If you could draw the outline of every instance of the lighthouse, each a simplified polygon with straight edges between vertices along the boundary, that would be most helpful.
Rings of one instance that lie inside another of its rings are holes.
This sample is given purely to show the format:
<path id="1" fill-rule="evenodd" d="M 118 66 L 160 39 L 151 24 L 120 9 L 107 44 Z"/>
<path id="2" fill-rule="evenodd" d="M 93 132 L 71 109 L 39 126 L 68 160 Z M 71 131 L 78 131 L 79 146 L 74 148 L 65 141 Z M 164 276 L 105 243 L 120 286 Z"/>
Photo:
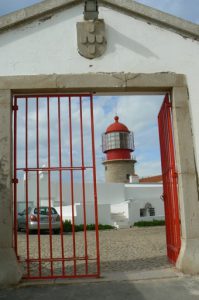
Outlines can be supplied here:
<path id="1" fill-rule="evenodd" d="M 134 145 L 134 137 L 133 132 L 129 131 L 129 130 L 125 124 L 119 122 L 119 117 L 115 116 L 114 120 L 115 122 L 107 127 L 106 132 L 102 136 L 102 150 L 106 157 L 102 164 L 105 166 L 105 178 L 106 182 L 125 183 L 129 182 L 130 178 L 135 175 L 135 171 L 134 167 L 136 160 L 132 158 L 132 152 L 135 150 Z"/>

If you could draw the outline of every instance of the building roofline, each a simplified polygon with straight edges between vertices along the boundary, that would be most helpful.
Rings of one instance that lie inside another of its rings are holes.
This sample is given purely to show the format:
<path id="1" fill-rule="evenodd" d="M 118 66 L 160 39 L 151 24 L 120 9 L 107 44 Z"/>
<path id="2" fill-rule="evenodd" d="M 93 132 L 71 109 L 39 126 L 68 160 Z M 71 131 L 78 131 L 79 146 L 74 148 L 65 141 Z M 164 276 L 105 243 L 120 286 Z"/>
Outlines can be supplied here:
<path id="1" fill-rule="evenodd" d="M 138 3 L 133 0 L 99 0 L 99 4 L 127 14 L 133 17 L 138 18 L 147 22 L 177 33 L 184 37 L 199 40 L 199 25 L 160 11 L 145 5 Z M 83 0 L 46 0 L 42 2 L 6 15 L 0 17 L 0 31 L 6 30 L 20 24 L 54 12 L 58 10 L 65 9 L 75 6 L 81 3 L 83 4 Z"/>

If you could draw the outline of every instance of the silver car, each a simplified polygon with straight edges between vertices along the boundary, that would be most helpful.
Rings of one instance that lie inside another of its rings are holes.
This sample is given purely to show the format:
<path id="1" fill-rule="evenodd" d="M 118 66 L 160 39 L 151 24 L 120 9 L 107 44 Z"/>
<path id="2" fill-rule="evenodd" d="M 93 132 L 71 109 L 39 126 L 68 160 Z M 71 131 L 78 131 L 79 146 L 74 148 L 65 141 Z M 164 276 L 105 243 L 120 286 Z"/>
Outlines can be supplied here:
<path id="1" fill-rule="evenodd" d="M 39 208 L 39 219 L 38 216 L 38 211 L 37 207 L 28 207 L 28 225 L 29 231 L 38 230 L 38 227 L 40 227 L 40 230 L 49 230 L 50 228 L 50 224 L 49 207 L 44 206 Z M 60 231 L 60 217 L 55 208 L 51 207 L 51 227 L 54 233 L 59 233 Z M 26 209 L 20 213 L 18 213 L 18 230 L 26 229 Z"/>

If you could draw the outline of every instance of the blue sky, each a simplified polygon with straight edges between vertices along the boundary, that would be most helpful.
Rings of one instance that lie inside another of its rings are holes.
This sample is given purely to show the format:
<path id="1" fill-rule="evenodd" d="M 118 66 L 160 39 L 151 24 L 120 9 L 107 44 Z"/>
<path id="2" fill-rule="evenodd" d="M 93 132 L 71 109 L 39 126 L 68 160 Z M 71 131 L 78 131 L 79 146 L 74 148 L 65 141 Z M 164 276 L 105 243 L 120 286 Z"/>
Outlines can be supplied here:
<path id="1" fill-rule="evenodd" d="M 101 135 L 109 124 L 113 122 L 113 118 L 116 112 L 119 115 L 120 121 L 124 123 L 134 132 L 136 149 L 134 154 L 138 162 L 136 165 L 136 172 L 140 177 L 158 174 L 161 172 L 158 135 L 157 121 L 157 117 L 161 104 L 163 100 L 163 96 L 159 97 L 151 96 L 128 96 L 114 97 L 108 96 L 106 97 L 95 97 L 95 125 L 96 147 L 97 168 L 98 180 L 103 182 L 104 178 L 104 170 L 102 164 L 101 165 L 103 155 L 101 151 Z M 188 20 L 199 24 L 198 8 L 199 0 L 138 0 L 136 1 Z M 0 0 L 0 16 L 22 8 L 43 1 L 35 0 Z M 32 122 L 35 123 L 35 117 L 33 112 L 32 118 Z M 22 132 L 24 126 L 22 121 L 20 125 Z M 45 155 L 43 155 L 44 159 L 41 163 L 45 164 Z M 78 148 L 78 141 L 76 146 Z"/>
<path id="2" fill-rule="evenodd" d="M 197 23 L 199 23 L 198 7 L 198 0 L 138 0 L 136 1 L 149 6 L 150 6 L 177 16 L 191 21 Z M 0 15 L 3 15 L 18 9 L 32 5 L 36 3 L 43 2 L 40 0 L 0 0 Z"/>

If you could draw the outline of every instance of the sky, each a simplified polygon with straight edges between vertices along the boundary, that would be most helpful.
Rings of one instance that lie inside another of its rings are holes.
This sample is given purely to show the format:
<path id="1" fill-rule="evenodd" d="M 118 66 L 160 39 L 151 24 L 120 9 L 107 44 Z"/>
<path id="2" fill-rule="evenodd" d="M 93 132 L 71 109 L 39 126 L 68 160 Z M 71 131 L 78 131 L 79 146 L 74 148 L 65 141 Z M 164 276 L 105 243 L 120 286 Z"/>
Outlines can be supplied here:
<path id="1" fill-rule="evenodd" d="M 97 172 L 97 177 L 98 181 L 104 181 L 104 169 L 102 163 L 103 155 L 101 149 L 101 135 L 106 129 L 109 124 L 111 124 L 116 113 L 120 117 L 120 121 L 128 126 L 129 130 L 133 131 L 135 142 L 135 152 L 132 154 L 136 157 L 137 163 L 135 167 L 136 173 L 141 177 L 160 174 L 161 170 L 160 159 L 158 134 L 157 117 L 161 104 L 163 100 L 163 96 L 120 96 L 114 97 L 109 96 L 105 97 L 95 97 L 94 102 L 95 131 Z M 193 22 L 199 23 L 198 5 L 199 0 L 136 0 L 139 2 Z M 43 1 L 35 0 L 0 0 L 0 16 L 22 8 Z M 30 134 L 30 138 L 29 143 L 31 151 L 29 161 L 34 165 L 35 157 L 35 115 L 34 110 L 35 105 L 33 101 L 29 108 L 30 110 L 30 122 L 29 126 Z M 79 135 L 79 127 L 77 114 L 78 110 L 74 100 L 73 122 L 74 136 L 74 157 L 75 163 L 79 164 L 80 155 L 78 156 L 80 150 Z M 86 148 L 90 146 L 89 133 L 90 128 L 88 115 L 89 111 L 88 106 L 85 110 L 86 119 L 85 124 L 85 155 L 89 165 L 90 154 L 90 150 Z M 23 165 L 24 163 L 22 156 L 24 156 L 23 148 L 24 138 L 24 117 L 19 118 L 19 130 L 21 130 L 19 148 L 19 164 Z M 52 130 L 52 150 L 53 156 L 52 161 L 56 164 L 58 163 L 57 132 L 57 125 Z M 45 147 L 47 140 L 47 133 L 44 129 L 41 133 L 41 164 L 47 164 L 46 159 Z M 52 123 L 57 124 L 57 107 L 55 103 L 52 103 Z M 46 107 L 41 105 L 40 110 L 41 118 L 46 125 Z M 62 116 L 63 126 L 63 132 L 67 131 L 66 119 L 64 115 Z M 69 159 L 68 154 L 63 154 L 66 160 Z M 24 112 L 23 104 L 20 112 Z"/>
<path id="2" fill-rule="evenodd" d="M 170 13 L 176 16 L 186 19 L 195 23 L 199 23 L 198 6 L 198 0 L 137 0 L 137 2 L 150 6 L 168 13 Z M 0 15 L 3 15 L 22 8 L 25 7 L 32 5 L 36 3 L 43 2 L 40 0 L 0 0 Z"/>

